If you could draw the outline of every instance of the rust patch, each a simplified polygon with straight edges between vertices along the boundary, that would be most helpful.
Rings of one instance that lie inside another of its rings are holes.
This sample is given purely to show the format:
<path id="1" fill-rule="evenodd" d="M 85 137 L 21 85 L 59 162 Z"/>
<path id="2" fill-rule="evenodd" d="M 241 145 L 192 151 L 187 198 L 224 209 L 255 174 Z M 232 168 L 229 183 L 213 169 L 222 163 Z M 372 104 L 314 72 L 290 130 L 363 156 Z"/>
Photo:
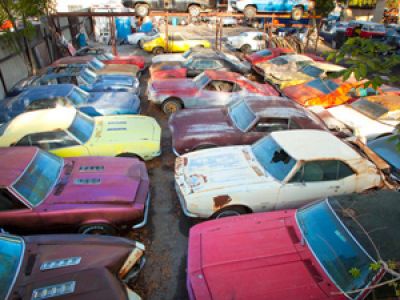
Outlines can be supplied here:
<path id="1" fill-rule="evenodd" d="M 118 275 L 119 275 L 119 278 L 123 279 L 130 271 L 132 269 L 142 256 L 143 255 L 143 251 L 141 249 L 135 248 L 130 254 L 126 260 L 124 264 L 121 268 Z"/>
<path id="2" fill-rule="evenodd" d="M 213 198 L 214 202 L 214 208 L 213 206 L 214 211 L 216 211 L 222 208 L 232 201 L 232 198 L 228 195 L 221 195 Z"/>
<path id="3" fill-rule="evenodd" d="M 258 176 L 263 176 L 264 174 L 258 167 L 254 166 L 252 166 L 253 169 Z"/>

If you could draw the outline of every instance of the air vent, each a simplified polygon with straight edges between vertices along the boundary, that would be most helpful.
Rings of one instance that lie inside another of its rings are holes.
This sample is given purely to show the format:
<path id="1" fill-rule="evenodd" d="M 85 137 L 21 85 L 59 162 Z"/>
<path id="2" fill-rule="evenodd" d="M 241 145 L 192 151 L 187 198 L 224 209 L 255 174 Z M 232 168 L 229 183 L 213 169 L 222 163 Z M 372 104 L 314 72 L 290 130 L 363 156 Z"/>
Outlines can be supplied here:
<path id="1" fill-rule="evenodd" d="M 323 281 L 323 278 L 319 271 L 316 269 L 311 260 L 308 259 L 304 261 L 304 263 L 309 272 L 317 283 L 319 283 Z"/>
<path id="2" fill-rule="evenodd" d="M 128 123 L 125 121 L 110 121 L 112 122 L 108 122 L 107 124 L 112 125 L 125 125 Z"/>
<path id="3" fill-rule="evenodd" d="M 300 241 L 293 227 L 291 226 L 289 226 L 287 227 L 288 233 L 291 239 L 294 244 L 300 243 Z"/>
<path id="4" fill-rule="evenodd" d="M 49 261 L 45 262 L 41 265 L 40 270 L 43 271 L 61 268 L 65 267 L 74 266 L 79 264 L 81 260 L 81 257 L 68 257 L 70 258 L 56 259 L 58 260 Z"/>
<path id="5" fill-rule="evenodd" d="M 108 128 L 107 131 L 125 131 L 128 129 L 124 127 L 120 127 L 122 128 Z"/>
<path id="6" fill-rule="evenodd" d="M 74 281 L 70 281 L 68 282 L 62 283 L 54 285 L 44 287 L 33 290 L 31 299 L 34 300 L 39 300 L 52 298 L 57 297 L 64 295 L 73 293 L 75 290 L 76 282 Z"/>
<path id="7" fill-rule="evenodd" d="M 96 185 L 101 183 L 101 179 L 97 178 L 89 178 L 87 179 L 76 179 L 74 182 L 75 184 L 80 185 Z"/>
<path id="8" fill-rule="evenodd" d="M 79 172 L 95 172 L 104 171 L 104 166 L 100 166 L 101 165 L 97 166 L 82 166 L 79 168 Z"/>

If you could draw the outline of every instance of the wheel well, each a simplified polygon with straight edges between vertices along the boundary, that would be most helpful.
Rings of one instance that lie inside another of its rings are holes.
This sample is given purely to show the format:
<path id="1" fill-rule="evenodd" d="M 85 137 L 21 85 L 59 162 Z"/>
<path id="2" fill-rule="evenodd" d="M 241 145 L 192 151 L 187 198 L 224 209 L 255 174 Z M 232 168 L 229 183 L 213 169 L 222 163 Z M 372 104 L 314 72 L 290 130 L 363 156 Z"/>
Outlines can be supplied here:
<path id="1" fill-rule="evenodd" d="M 143 2 L 145 1 L 140 1 L 139 3 L 139 1 L 135 3 L 134 7 L 139 6 L 137 5 L 142 5 L 143 4 L 148 6 L 149 7 L 150 7 L 149 3 Z"/>
<path id="2" fill-rule="evenodd" d="M 201 5 L 197 3 L 189 3 L 187 7 L 189 8 L 191 6 L 196 6 L 201 7 Z"/>
<path id="3" fill-rule="evenodd" d="M 248 4 L 250 5 L 246 5 L 245 8 L 245 9 L 249 7 L 254 7 L 257 11 L 257 6 L 253 4 Z"/>
<path id="4" fill-rule="evenodd" d="M 172 100 L 177 101 L 181 104 L 182 108 L 184 108 L 184 104 L 182 100 L 180 98 L 176 97 L 169 97 L 165 99 L 162 103 L 163 104 L 167 101 L 168 101 Z"/>
<path id="5" fill-rule="evenodd" d="M 77 229 L 78 232 L 79 230 L 80 232 L 81 228 L 93 226 L 107 226 L 116 231 L 117 233 L 118 229 L 118 228 L 113 225 L 112 223 L 107 220 L 90 220 L 80 224 Z"/>
<path id="6" fill-rule="evenodd" d="M 118 157 L 132 158 L 136 158 L 142 161 L 143 161 L 143 159 L 140 155 L 133 153 L 127 152 L 123 152 L 115 156 Z"/>
<path id="7" fill-rule="evenodd" d="M 215 212 L 211 217 L 212 218 L 214 218 L 215 215 L 222 210 L 234 209 L 236 208 L 243 209 L 247 212 L 245 213 L 253 213 L 252 209 L 249 207 L 245 205 L 227 205 L 216 211 Z"/>

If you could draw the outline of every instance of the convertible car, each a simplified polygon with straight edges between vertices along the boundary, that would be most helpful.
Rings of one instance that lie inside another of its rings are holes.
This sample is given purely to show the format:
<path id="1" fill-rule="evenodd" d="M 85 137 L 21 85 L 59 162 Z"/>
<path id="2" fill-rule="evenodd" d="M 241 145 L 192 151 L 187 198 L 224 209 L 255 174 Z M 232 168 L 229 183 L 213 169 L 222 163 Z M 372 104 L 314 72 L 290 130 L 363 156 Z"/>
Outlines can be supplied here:
<path id="1" fill-rule="evenodd" d="M 54 108 L 58 106 L 73 106 L 90 116 L 112 115 L 125 114 L 138 114 L 140 111 L 140 99 L 135 95 L 131 93 L 114 92 L 102 93 L 88 93 L 71 84 L 62 84 L 58 85 L 48 85 L 28 88 L 16 97 L 7 98 L 0 102 L 0 124 L 8 121 L 14 117 L 26 111 L 41 109 Z"/>
<path id="2" fill-rule="evenodd" d="M 246 97 L 225 107 L 217 108 L 193 109 L 188 109 L 172 114 L 169 120 L 169 127 L 172 134 L 172 144 L 174 152 L 178 155 L 197 150 L 222 146 L 251 144 L 268 134 L 275 131 L 298 129 L 317 129 L 324 130 L 325 126 L 321 120 L 305 109 L 288 98 L 272 96 L 270 97 Z"/>
<path id="3" fill-rule="evenodd" d="M 226 105 L 235 99 L 252 94 L 267 96 L 278 96 L 279 94 L 273 87 L 268 84 L 261 84 L 251 81 L 237 73 L 218 71 L 206 71 L 192 79 L 166 79 L 149 82 L 148 87 L 148 99 L 156 104 L 161 105 L 162 110 L 167 114 L 175 112 L 183 108 L 200 108 Z"/>
<path id="4" fill-rule="evenodd" d="M 147 223 L 149 204 L 149 180 L 145 164 L 137 159 L 127 158 L 101 157 L 80 157 L 63 159 L 34 147 L 0 148 L 0 159 L 2 168 L 0 172 L 0 198 L 2 205 L 0 213 L 0 227 L 17 232 L 74 231 L 82 233 L 115 234 L 120 230 L 143 227 Z"/>
<path id="5" fill-rule="evenodd" d="M 400 225 L 399 192 L 383 191 L 328 198 L 297 210 L 281 210 L 276 212 L 262 213 L 205 222 L 192 227 L 189 238 L 187 277 L 187 288 L 190 300 L 199 299 L 206 300 L 243 299 L 264 300 L 267 294 L 268 300 L 292 299 L 301 300 L 317 299 L 322 300 L 331 300 L 366 299 L 371 290 L 369 287 L 374 286 L 374 296 L 378 299 L 396 299 L 395 289 L 391 288 L 386 295 L 379 295 L 379 289 L 375 285 L 394 278 L 390 275 L 383 277 L 387 270 L 381 262 L 399 261 L 400 246 L 397 229 Z M 357 275 L 353 273 L 358 270 Z"/>
<path id="6" fill-rule="evenodd" d="M 61 107 L 27 112 L 19 115 L 7 123 L 0 126 L 0 147 L 19 146 L 36 146 L 60 156 L 65 157 L 90 156 L 116 156 L 137 157 L 144 160 L 149 160 L 160 155 L 161 151 L 160 145 L 161 129 L 156 120 L 150 117 L 139 115 L 104 116 L 90 117 L 72 108 Z"/>
<path id="7" fill-rule="evenodd" d="M 123 238 L 107 236 L 79 235 L 53 235 L 19 236 L 4 234 L 0 234 L 0 257 L 2 257 L 0 264 L 1 273 L 0 278 L 1 285 L 0 294 L 0 299 L 29 299 L 34 300 L 51 299 L 76 300 L 95 299 L 102 300 L 106 299 L 141 300 L 139 296 L 129 288 L 127 284 L 135 279 L 144 265 L 145 260 L 144 251 L 144 245 L 138 242 Z"/>
<path id="8" fill-rule="evenodd" d="M 382 187 L 384 183 L 380 167 L 390 171 L 390 166 L 376 156 L 367 159 L 367 151 L 360 153 L 358 148 L 354 148 L 326 131 L 305 129 L 273 132 L 250 146 L 239 146 L 223 147 L 198 151 L 186 154 L 177 158 L 175 166 L 175 185 L 183 212 L 186 216 L 194 218 L 214 218 L 281 209 L 298 208 L 305 204 L 324 197 L 362 192 L 369 189 Z"/>

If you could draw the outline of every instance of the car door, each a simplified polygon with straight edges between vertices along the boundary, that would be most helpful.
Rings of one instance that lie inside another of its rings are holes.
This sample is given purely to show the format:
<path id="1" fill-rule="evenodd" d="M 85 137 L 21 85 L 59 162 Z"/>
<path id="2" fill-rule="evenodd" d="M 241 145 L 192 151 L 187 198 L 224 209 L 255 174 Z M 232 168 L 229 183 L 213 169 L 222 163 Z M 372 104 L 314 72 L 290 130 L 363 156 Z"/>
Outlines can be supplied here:
<path id="1" fill-rule="evenodd" d="M 199 97 L 196 102 L 199 106 L 203 107 L 212 106 L 224 106 L 230 103 L 231 99 L 234 95 L 238 93 L 235 88 L 236 84 L 234 82 L 225 80 L 212 80 L 200 90 L 198 95 Z"/>
<path id="2" fill-rule="evenodd" d="M 356 174 L 346 163 L 336 160 L 320 160 L 316 161 L 309 161 L 302 164 L 292 178 L 282 185 L 280 191 L 276 209 L 297 208 L 311 201 L 331 196 L 346 194 L 355 191 L 356 185 Z"/>

